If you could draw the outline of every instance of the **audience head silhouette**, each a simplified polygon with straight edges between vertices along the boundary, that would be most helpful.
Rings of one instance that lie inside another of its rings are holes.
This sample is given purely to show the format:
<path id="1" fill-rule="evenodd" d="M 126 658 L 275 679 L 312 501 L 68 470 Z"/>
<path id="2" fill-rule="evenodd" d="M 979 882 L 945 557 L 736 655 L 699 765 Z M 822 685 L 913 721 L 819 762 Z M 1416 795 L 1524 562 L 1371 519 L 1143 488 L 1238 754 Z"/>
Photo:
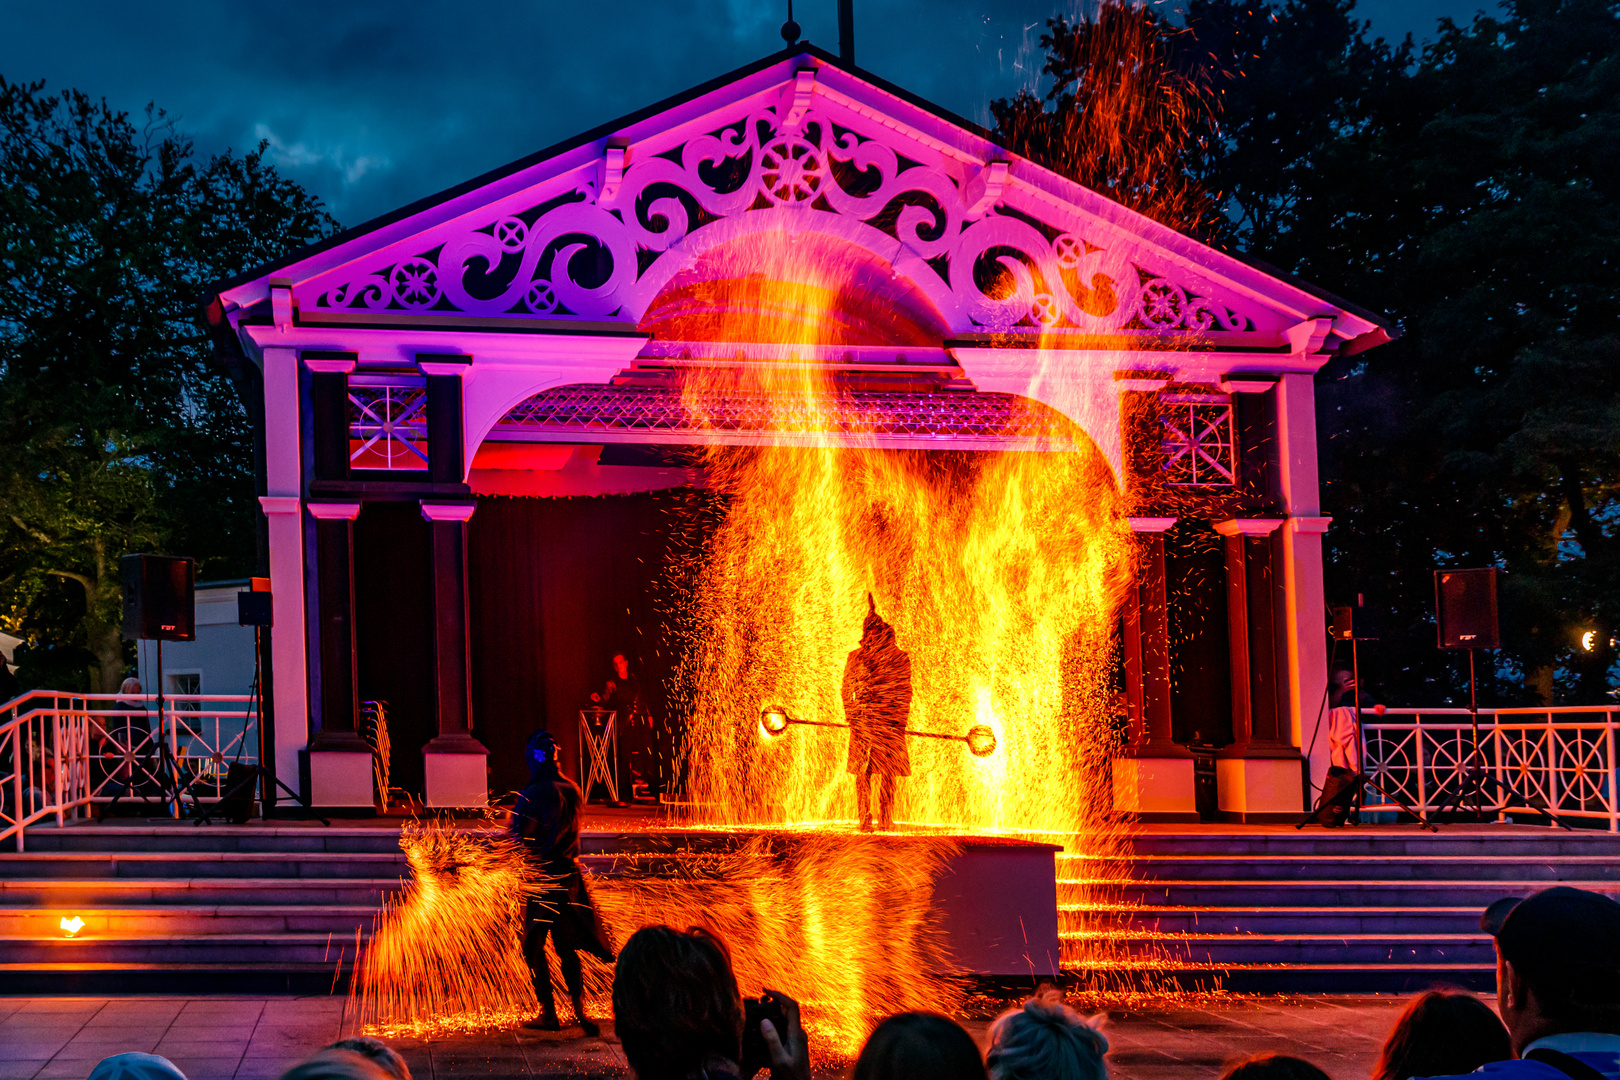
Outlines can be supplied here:
<path id="1" fill-rule="evenodd" d="M 867 1040 L 856 1062 L 852 1080 L 985 1080 L 986 1070 L 973 1038 L 959 1025 L 943 1015 L 925 1012 L 908 1012 L 891 1016 L 877 1026 Z"/>
<path id="2" fill-rule="evenodd" d="M 1581 1032 L 1620 1034 L 1620 903 L 1602 894 L 1560 885 L 1522 899 L 1508 898 L 1492 903 L 1481 917 L 1480 926 L 1495 938 L 1498 957 L 1498 1008 L 1509 1032 L 1514 1053 L 1522 1053 L 1530 1043 L 1552 1035 Z"/>
<path id="3" fill-rule="evenodd" d="M 1496 1013 L 1477 997 L 1464 992 L 1430 991 L 1412 1000 L 1397 1019 L 1386 1041 L 1369 1080 L 1410 1080 L 1415 1077 L 1449 1076 L 1470 1073 L 1487 1063 L 1512 1057 L 1508 1032 Z"/>
<path id="4" fill-rule="evenodd" d="M 1220 1080 L 1331 1080 L 1324 1071 L 1308 1062 L 1296 1057 L 1274 1054 L 1259 1054 L 1244 1059 L 1228 1067 Z"/>
<path id="5" fill-rule="evenodd" d="M 615 1029 L 625 1055 L 639 1080 L 668 1080 L 709 1075 L 732 1075 L 740 1058 L 744 1016 L 742 1002 L 725 944 L 701 927 L 681 931 L 664 925 L 641 927 L 619 951 L 612 988 Z"/>
<path id="6" fill-rule="evenodd" d="M 1107 1072 L 1104 1057 L 1109 1043 L 1099 1030 L 1064 1003 L 1060 994 L 1052 987 L 1043 987 L 1034 997 L 998 1018 L 989 1030 L 991 1043 L 986 1062 L 991 1080 L 1106 1080 Z"/>

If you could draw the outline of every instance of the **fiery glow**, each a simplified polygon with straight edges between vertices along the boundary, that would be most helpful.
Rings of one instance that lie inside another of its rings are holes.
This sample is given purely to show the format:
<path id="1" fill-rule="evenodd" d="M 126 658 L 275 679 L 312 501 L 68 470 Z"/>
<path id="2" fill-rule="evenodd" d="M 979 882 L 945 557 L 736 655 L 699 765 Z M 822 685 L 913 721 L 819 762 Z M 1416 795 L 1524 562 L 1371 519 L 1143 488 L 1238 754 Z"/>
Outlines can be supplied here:
<path id="1" fill-rule="evenodd" d="M 728 941 L 741 991 L 755 997 L 768 985 L 798 999 L 819 1065 L 828 1065 L 854 1057 L 871 1028 L 886 1015 L 914 1008 L 949 1012 L 961 1001 L 958 989 L 931 973 L 943 970 L 938 936 L 930 905 L 934 880 L 955 847 L 936 838 L 876 838 L 817 831 L 769 832 L 741 838 L 735 850 L 685 856 L 672 874 L 653 876 L 610 876 L 593 881 L 594 898 L 616 934 L 650 923 L 707 926 Z"/>
<path id="2" fill-rule="evenodd" d="M 910 728 L 955 736 L 954 740 L 910 738 L 911 776 L 900 787 L 896 817 L 903 821 L 973 831 L 1039 831 L 1073 836 L 1093 830 L 1112 801 L 1103 752 L 1113 708 L 1109 672 L 1113 615 L 1124 585 L 1128 531 L 1109 467 L 1078 427 L 1070 451 L 977 453 L 881 449 L 852 434 L 835 446 L 794 445 L 804 439 L 787 431 L 770 447 L 711 447 L 710 476 L 727 501 L 693 597 L 688 776 L 697 820 L 724 824 L 831 823 L 854 818 L 854 786 L 844 768 L 848 731 L 819 725 L 844 721 L 840 690 L 845 658 L 860 638 L 868 591 L 911 657 L 914 692 Z M 761 236 L 739 257 L 738 279 L 752 266 L 777 278 L 769 323 L 747 312 L 750 332 L 774 328 L 779 344 L 840 344 L 816 335 L 841 305 L 840 283 L 853 278 L 840 253 L 800 245 L 789 237 Z M 838 406 L 848 378 L 810 364 L 757 364 L 740 370 L 701 369 L 686 384 L 706 388 L 720 381 L 816 401 L 827 431 L 838 430 Z M 728 294 L 708 296 L 716 340 L 730 340 Z M 773 740 L 762 737 L 761 711 L 799 720 Z M 1000 750 L 980 757 L 968 749 L 990 745 L 982 736 L 963 745 L 963 732 L 988 727 Z"/>
<path id="3" fill-rule="evenodd" d="M 366 1031 L 391 1036 L 425 1034 L 511 1024 L 536 1015 L 538 1004 L 521 950 L 524 903 L 542 882 L 519 846 L 498 833 L 475 834 L 414 822 L 403 829 L 400 842 L 413 874 L 401 893 L 390 899 L 381 914 L 350 994 L 358 999 L 355 1014 Z"/>
<path id="4" fill-rule="evenodd" d="M 68 917 L 64 916 L 59 920 L 59 927 L 64 933 L 66 937 L 73 937 L 85 927 L 85 921 L 79 916 Z"/>

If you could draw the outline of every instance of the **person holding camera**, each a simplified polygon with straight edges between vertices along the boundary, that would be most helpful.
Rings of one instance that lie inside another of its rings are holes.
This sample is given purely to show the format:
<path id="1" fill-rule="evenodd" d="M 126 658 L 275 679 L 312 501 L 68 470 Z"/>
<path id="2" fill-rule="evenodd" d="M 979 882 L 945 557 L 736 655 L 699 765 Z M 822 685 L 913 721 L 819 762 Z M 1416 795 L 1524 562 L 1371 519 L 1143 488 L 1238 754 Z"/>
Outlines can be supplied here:
<path id="1" fill-rule="evenodd" d="M 742 999 L 724 941 L 698 926 L 681 931 L 662 924 L 639 928 L 620 951 L 612 986 L 615 1033 L 638 1080 L 747 1080 L 766 1067 L 772 1080 L 810 1080 L 809 1052 L 797 1002 L 778 991 L 766 990 L 760 999 Z"/>

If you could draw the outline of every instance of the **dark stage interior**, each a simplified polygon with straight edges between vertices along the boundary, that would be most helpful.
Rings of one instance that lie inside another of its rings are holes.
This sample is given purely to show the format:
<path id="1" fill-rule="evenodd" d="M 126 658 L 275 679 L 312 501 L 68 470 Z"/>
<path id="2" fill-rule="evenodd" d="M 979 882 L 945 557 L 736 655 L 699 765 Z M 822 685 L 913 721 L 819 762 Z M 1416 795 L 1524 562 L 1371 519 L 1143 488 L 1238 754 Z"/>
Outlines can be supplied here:
<path id="1" fill-rule="evenodd" d="M 675 489 L 632 495 L 552 498 L 481 496 L 468 528 L 473 734 L 489 749 L 490 791 L 494 800 L 527 782 L 522 750 L 529 735 L 543 725 L 562 743 L 565 768 L 578 777 L 578 711 L 609 676 L 611 655 L 625 650 L 641 679 L 648 710 L 656 721 L 679 730 L 669 700 L 680 653 L 669 625 L 687 574 L 681 555 L 702 541 L 711 514 L 706 493 Z M 420 794 L 423 780 L 421 748 L 433 735 L 429 532 L 415 502 L 369 504 L 355 524 L 355 572 L 360 699 L 387 701 L 392 746 L 393 785 Z"/>

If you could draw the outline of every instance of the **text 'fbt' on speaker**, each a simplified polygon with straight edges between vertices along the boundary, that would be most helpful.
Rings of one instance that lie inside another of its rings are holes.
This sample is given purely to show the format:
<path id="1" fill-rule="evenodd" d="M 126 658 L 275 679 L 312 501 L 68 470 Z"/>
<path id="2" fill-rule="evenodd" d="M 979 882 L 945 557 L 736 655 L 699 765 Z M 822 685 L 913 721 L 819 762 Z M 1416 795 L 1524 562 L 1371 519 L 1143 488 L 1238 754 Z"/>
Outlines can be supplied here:
<path id="1" fill-rule="evenodd" d="M 134 553 L 121 559 L 123 595 L 123 635 L 126 639 L 187 641 L 195 639 L 195 596 L 194 559 Z"/>
<path id="2" fill-rule="evenodd" d="M 1438 647 L 1444 650 L 1479 649 L 1495 649 L 1500 647 L 1497 592 L 1499 570 L 1495 568 L 1435 571 L 1436 611 Z"/>

